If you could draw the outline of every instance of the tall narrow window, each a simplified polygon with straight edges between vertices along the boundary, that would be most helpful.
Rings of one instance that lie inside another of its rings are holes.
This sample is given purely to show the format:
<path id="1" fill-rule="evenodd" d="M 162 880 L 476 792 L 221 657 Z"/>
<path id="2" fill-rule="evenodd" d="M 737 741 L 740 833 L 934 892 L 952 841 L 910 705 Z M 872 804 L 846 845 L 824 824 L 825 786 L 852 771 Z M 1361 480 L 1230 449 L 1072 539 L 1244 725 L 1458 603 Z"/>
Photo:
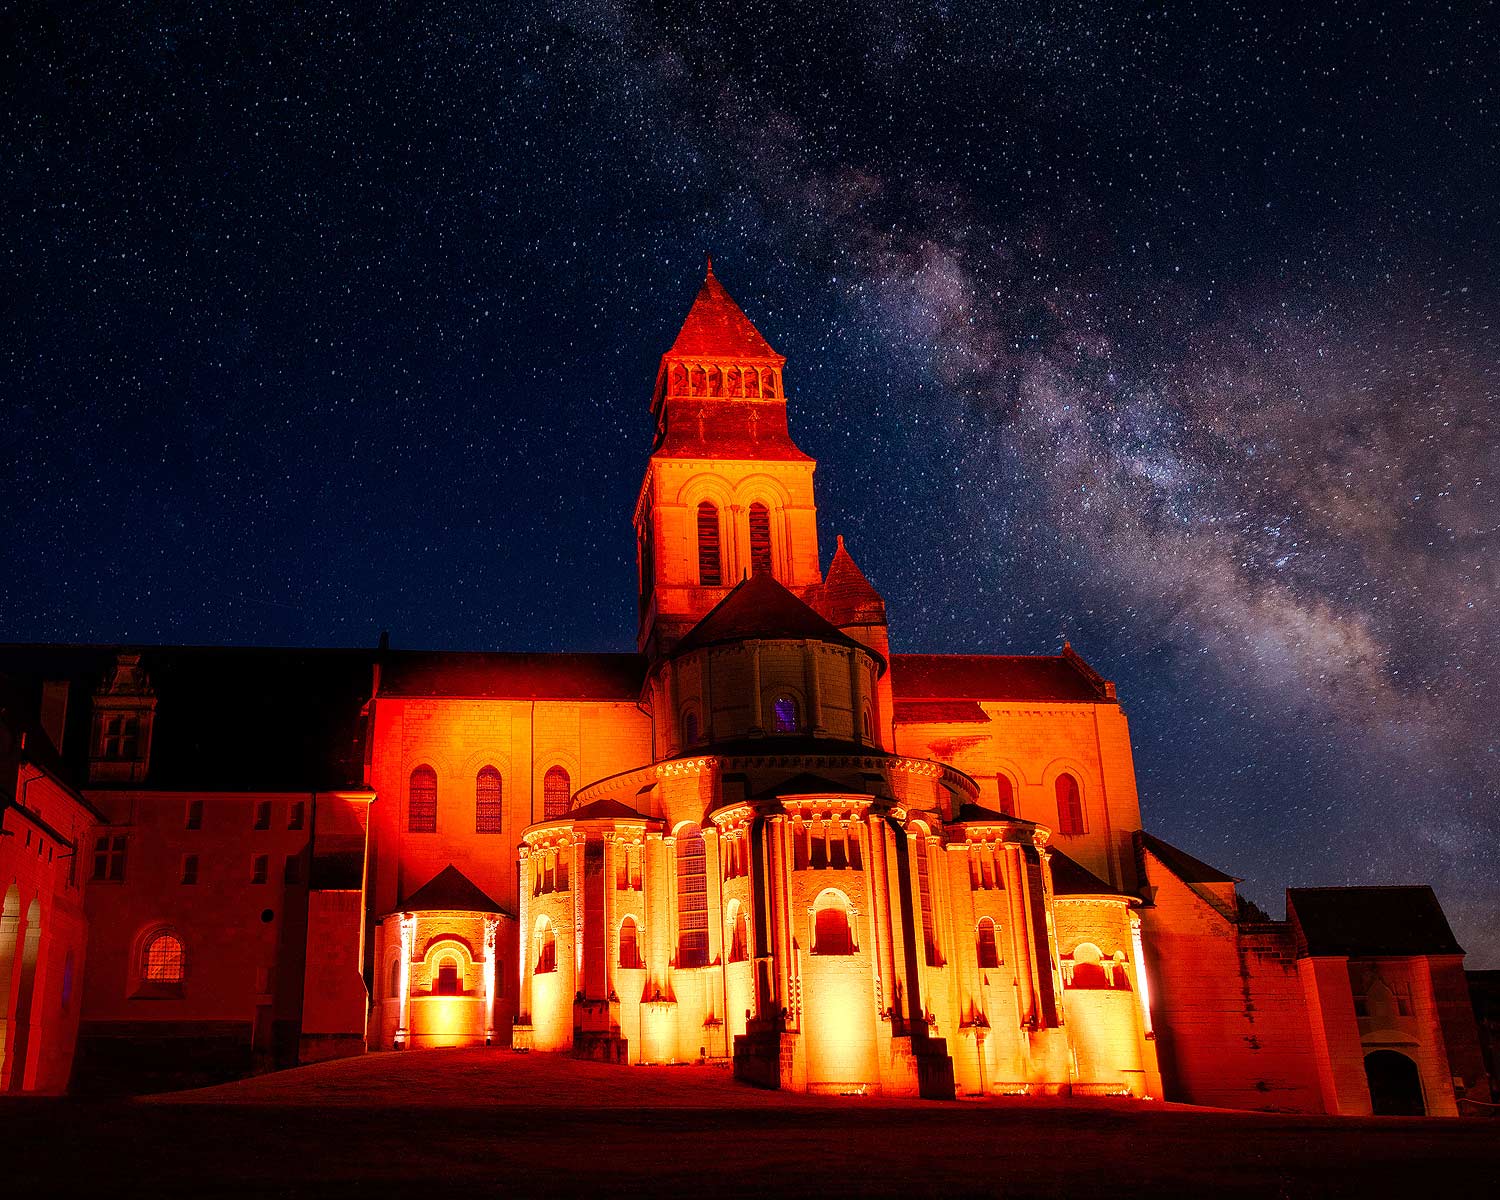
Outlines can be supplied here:
<path id="1" fill-rule="evenodd" d="M 555 937 L 551 924 L 543 917 L 537 935 L 537 947 L 535 973 L 539 974 L 555 972 L 557 968 L 556 947 Z"/>
<path id="2" fill-rule="evenodd" d="M 700 584 L 704 586 L 720 586 L 723 580 L 722 573 L 719 512 L 711 502 L 705 501 L 698 506 L 697 519 L 698 552 Z"/>
<path id="3" fill-rule="evenodd" d="M 791 695 L 778 695 L 772 702 L 773 728 L 775 733 L 782 734 L 796 733 L 799 728 L 799 718 L 797 702 Z"/>
<path id="4" fill-rule="evenodd" d="M 736 906 L 732 917 L 731 928 L 730 948 L 728 958 L 730 962 L 742 962 L 748 960 L 748 932 L 746 918 L 743 910 Z"/>
<path id="5" fill-rule="evenodd" d="M 552 820 L 566 815 L 571 794 L 571 784 L 568 772 L 562 766 L 554 766 L 547 771 L 544 780 L 544 820 Z"/>
<path id="6" fill-rule="evenodd" d="M 994 921 L 986 917 L 979 922 L 977 933 L 977 959 L 979 968 L 997 968 L 1000 964 Z"/>
<path id="7" fill-rule="evenodd" d="M 1058 810 L 1058 830 L 1061 835 L 1082 835 L 1085 831 L 1082 803 L 1078 784 L 1072 775 L 1064 773 L 1056 780 L 1056 794 Z"/>
<path id="8" fill-rule="evenodd" d="M 410 778 L 408 808 L 408 832 L 421 833 L 434 833 L 437 829 L 437 775 L 431 767 L 424 765 L 413 770 Z"/>
<path id="9" fill-rule="evenodd" d="M 678 967 L 699 967 L 707 964 L 709 944 L 708 929 L 708 902 L 706 872 L 706 847 L 698 826 L 688 826 L 677 837 L 679 923 Z"/>
<path id="10" fill-rule="evenodd" d="M 941 966 L 937 937 L 936 922 L 932 904 L 928 844 L 927 835 L 920 835 L 916 838 L 914 850 L 917 859 L 919 894 L 924 941 L 925 960 L 928 966 Z"/>
<path id="11" fill-rule="evenodd" d="M 767 506 L 759 501 L 749 505 L 749 531 L 751 566 L 753 573 L 772 573 L 772 549 L 770 515 Z"/>
<path id="12" fill-rule="evenodd" d="M 291 830 L 300 830 L 305 827 L 306 813 L 306 801 L 293 801 L 290 807 L 287 828 Z"/>
<path id="13" fill-rule="evenodd" d="M 257 802 L 254 812 L 253 828 L 257 830 L 269 830 L 271 823 L 271 802 L 267 801 Z"/>
<path id="14" fill-rule="evenodd" d="M 185 828 L 191 830 L 197 830 L 202 828 L 203 802 L 200 798 L 189 801 L 187 805 L 185 824 Z"/>
<path id="15" fill-rule="evenodd" d="M 636 923 L 633 917 L 627 916 L 622 921 L 619 933 L 619 966 L 623 969 L 640 969 L 644 967 L 639 948 Z"/>
<path id="16" fill-rule="evenodd" d="M 434 990 L 434 994 L 449 996 L 459 995 L 462 991 L 458 962 L 451 957 L 443 960 L 439 965 Z"/>
<path id="17" fill-rule="evenodd" d="M 92 879 L 98 881 L 123 882 L 124 877 L 126 839 L 125 835 L 104 835 L 96 838 L 94 855 Z"/>
<path id="18" fill-rule="evenodd" d="M 502 807 L 502 780 L 499 771 L 492 766 L 484 766 L 476 777 L 476 833 L 499 833 L 503 830 Z"/>
<path id="19" fill-rule="evenodd" d="M 997 775 L 998 811 L 1006 815 L 1014 815 L 1016 811 L 1013 783 L 1009 776 L 1002 773 Z"/>
<path id="20" fill-rule="evenodd" d="M 267 884 L 269 875 L 269 856 L 264 854 L 252 856 L 252 876 L 251 883 L 256 884 Z"/>
<path id="21" fill-rule="evenodd" d="M 699 740 L 699 731 L 698 718 L 695 711 L 690 710 L 684 715 L 682 724 L 683 732 L 683 745 L 689 747 L 697 744 Z"/>
<path id="22" fill-rule="evenodd" d="M 198 881 L 198 866 L 199 860 L 197 855 L 185 855 L 182 860 L 181 881 L 182 885 L 196 885 Z"/>

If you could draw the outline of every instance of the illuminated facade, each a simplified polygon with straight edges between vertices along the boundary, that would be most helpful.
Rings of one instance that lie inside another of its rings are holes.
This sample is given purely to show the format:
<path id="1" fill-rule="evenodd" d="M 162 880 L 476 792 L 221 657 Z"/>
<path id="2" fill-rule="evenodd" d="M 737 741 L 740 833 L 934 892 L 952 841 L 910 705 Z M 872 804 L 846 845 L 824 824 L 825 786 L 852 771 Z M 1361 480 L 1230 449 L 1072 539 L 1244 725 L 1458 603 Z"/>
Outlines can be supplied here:
<path id="1" fill-rule="evenodd" d="M 633 516 L 639 563 L 638 653 L 613 655 L 7 647 L 0 657 L 61 755 L 50 770 L 88 827 L 72 834 L 90 879 L 54 903 L 87 911 L 89 969 L 44 1087 L 66 1077 L 81 1006 L 77 1077 L 138 1078 L 211 1063 L 228 1072 L 352 1053 L 456 1044 L 502 1044 L 629 1063 L 716 1060 L 763 1087 L 935 1097 L 990 1093 L 1117 1094 L 1295 1111 L 1448 1113 L 1488 1092 L 1459 950 L 1429 889 L 1294 890 L 1280 922 L 1238 899 L 1234 880 L 1143 831 L 1126 719 L 1113 687 L 1067 646 L 1054 656 L 938 656 L 892 652 L 884 602 L 839 539 L 824 574 L 810 460 L 790 436 L 781 358 L 709 273 L 654 382 L 652 449 Z"/>

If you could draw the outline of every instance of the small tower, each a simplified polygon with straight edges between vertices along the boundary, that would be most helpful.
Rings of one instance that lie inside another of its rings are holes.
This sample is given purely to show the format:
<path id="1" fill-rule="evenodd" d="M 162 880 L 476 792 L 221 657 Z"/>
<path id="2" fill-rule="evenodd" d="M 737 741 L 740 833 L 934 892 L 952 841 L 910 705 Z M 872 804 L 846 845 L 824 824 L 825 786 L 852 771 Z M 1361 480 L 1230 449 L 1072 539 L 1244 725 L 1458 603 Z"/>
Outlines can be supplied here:
<path id="1" fill-rule="evenodd" d="M 635 513 L 640 587 L 639 649 L 657 657 L 749 575 L 765 571 L 796 593 L 820 582 L 813 480 L 815 464 L 791 439 L 782 376 L 785 360 L 766 341 L 715 276 L 710 259 L 706 277 L 671 348 L 662 356 L 653 394 L 654 442 Z"/>

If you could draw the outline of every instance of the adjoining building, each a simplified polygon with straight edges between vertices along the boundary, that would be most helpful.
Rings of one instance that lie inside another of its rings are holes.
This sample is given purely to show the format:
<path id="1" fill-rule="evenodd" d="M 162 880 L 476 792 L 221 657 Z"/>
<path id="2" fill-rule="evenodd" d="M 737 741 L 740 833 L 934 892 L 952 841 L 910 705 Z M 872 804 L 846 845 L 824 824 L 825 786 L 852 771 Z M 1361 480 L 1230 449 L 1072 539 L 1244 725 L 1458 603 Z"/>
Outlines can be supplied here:
<path id="1" fill-rule="evenodd" d="M 477 1043 L 580 1054 L 619 1063 L 719 1061 L 759 1086 L 943 1098 L 959 1093 L 1110 1094 L 1302 1112 L 1448 1114 L 1491 1095 L 1458 947 L 1430 888 L 1295 889 L 1279 922 L 1238 896 L 1235 879 L 1143 830 L 1126 716 L 1115 690 L 1069 646 L 1043 657 L 894 653 L 883 600 L 840 538 L 823 573 L 811 459 L 791 439 L 781 357 L 709 272 L 654 381 L 651 453 L 633 516 L 639 567 L 637 653 L 597 654 L 44 646 L 0 647 L 7 692 L 0 965 L 7 992 L 2 1083 L 13 1088 L 148 1087 L 367 1052 Z"/>

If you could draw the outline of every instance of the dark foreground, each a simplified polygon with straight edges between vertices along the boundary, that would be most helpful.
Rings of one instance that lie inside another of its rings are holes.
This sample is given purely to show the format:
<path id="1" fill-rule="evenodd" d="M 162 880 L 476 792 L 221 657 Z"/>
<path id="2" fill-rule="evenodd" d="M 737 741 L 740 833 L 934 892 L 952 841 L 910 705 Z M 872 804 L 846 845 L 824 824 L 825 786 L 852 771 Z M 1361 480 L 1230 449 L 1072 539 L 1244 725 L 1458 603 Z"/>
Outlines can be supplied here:
<path id="1" fill-rule="evenodd" d="M 1294 1118 L 1103 1101 L 1070 1103 L 1019 1099 L 944 1104 L 788 1096 L 740 1088 L 722 1071 L 695 1067 L 623 1068 L 500 1051 L 442 1050 L 371 1056 L 199 1091 L 132 1101 L 7 1100 L 0 1104 L 6 1167 L 5 1195 L 416 1196 L 630 1194 L 650 1197 L 796 1194 L 1072 1196 L 1113 1199 L 1128 1196 L 1417 1196 L 1455 1188 L 1463 1195 L 1492 1195 L 1500 1177 L 1500 1121 Z"/>

